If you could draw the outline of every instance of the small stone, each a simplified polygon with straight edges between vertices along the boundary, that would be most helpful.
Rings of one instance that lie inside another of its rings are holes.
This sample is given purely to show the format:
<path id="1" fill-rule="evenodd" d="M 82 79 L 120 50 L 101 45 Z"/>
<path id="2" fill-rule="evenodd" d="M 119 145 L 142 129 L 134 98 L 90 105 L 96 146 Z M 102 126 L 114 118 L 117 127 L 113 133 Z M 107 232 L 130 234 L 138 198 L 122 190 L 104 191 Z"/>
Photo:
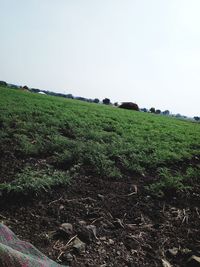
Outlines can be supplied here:
<path id="1" fill-rule="evenodd" d="M 77 231 L 78 237 L 83 241 L 87 243 L 91 243 L 93 240 L 94 239 L 99 239 L 96 236 L 96 226 L 94 225 L 89 225 L 87 226 L 83 225 L 81 226 L 77 229 Z"/>
<path id="2" fill-rule="evenodd" d="M 171 265 L 167 260 L 163 259 L 162 260 L 162 266 L 165 267 L 173 267 Z"/>
<path id="3" fill-rule="evenodd" d="M 86 228 L 89 230 L 87 231 L 91 231 L 93 235 L 93 238 L 94 236 L 97 240 L 96 233 L 97 235 L 97 230 L 95 225 L 88 225 Z"/>
<path id="4" fill-rule="evenodd" d="M 100 194 L 97 195 L 99 199 L 103 201 L 104 200 L 104 196 Z"/>
<path id="5" fill-rule="evenodd" d="M 168 253 L 172 256 L 175 257 L 178 253 L 179 249 L 178 251 L 178 248 L 174 247 L 172 249 L 168 249 Z"/>
<path id="6" fill-rule="evenodd" d="M 63 259 L 67 261 L 68 262 L 69 262 L 73 261 L 73 257 L 71 253 L 67 253 L 63 255 Z"/>
<path id="7" fill-rule="evenodd" d="M 87 225 L 86 221 L 82 220 L 81 219 L 78 223 L 80 224 L 78 225 L 84 226 L 82 225 Z"/>
<path id="8" fill-rule="evenodd" d="M 119 251 L 117 251 L 117 255 L 120 256 L 121 254 L 121 252 Z"/>
<path id="9" fill-rule="evenodd" d="M 108 244 L 113 245 L 115 243 L 114 240 L 110 239 L 108 240 Z"/>
<path id="10" fill-rule="evenodd" d="M 64 205 L 60 205 L 59 209 L 60 211 L 65 209 Z"/>
<path id="11" fill-rule="evenodd" d="M 73 232 L 73 228 L 72 224 L 68 223 L 63 223 L 60 227 L 59 229 L 60 231 L 66 233 L 64 234 L 71 235 Z"/>
<path id="12" fill-rule="evenodd" d="M 190 258 L 187 263 L 187 267 L 200 267 L 200 257 L 198 257 L 194 255 L 191 257 Z"/>
<path id="13" fill-rule="evenodd" d="M 85 243 L 81 241 L 77 236 L 73 242 L 73 248 L 78 254 L 82 254 L 85 253 L 86 245 Z"/>

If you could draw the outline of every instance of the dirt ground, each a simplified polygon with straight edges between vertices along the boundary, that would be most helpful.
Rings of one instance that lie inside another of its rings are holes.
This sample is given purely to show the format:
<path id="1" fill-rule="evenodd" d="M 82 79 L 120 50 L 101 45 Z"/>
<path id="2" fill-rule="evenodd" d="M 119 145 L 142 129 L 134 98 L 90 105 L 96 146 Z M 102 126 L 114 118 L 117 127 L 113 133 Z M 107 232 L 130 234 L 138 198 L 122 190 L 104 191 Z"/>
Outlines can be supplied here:
<path id="1" fill-rule="evenodd" d="M 104 267 L 108 266 L 133 267 L 146 266 L 150 267 L 165 266 L 163 260 L 174 266 L 186 266 L 187 262 L 191 255 L 200 256 L 200 196 L 198 187 L 193 193 L 179 193 L 176 197 L 172 194 L 161 198 L 149 195 L 144 188 L 145 178 L 141 179 L 132 177 L 121 180 L 111 180 L 89 176 L 75 178 L 67 188 L 56 188 L 50 192 L 44 192 L 37 196 L 0 196 L 0 219 L 16 233 L 21 239 L 29 241 L 53 260 L 72 267 L 81 266 L 99 266 Z M 77 250 L 72 246 L 73 240 L 78 237 L 85 245 L 82 250 Z M 73 227 L 69 233 L 59 230 L 62 223 L 70 223 Z"/>

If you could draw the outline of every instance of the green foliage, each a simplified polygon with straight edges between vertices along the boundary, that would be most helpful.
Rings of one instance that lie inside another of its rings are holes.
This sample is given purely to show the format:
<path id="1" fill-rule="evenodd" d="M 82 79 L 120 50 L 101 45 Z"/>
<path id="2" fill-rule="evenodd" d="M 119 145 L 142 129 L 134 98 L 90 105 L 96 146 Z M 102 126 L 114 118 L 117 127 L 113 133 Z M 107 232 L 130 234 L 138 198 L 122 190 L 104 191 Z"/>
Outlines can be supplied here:
<path id="1" fill-rule="evenodd" d="M 181 174 L 177 173 L 174 175 L 173 176 L 168 168 L 162 168 L 160 169 L 159 170 L 159 180 L 148 187 L 149 190 L 156 194 L 161 194 L 166 190 L 180 190 L 185 189 L 185 185 L 183 184 L 184 178 Z"/>
<path id="2" fill-rule="evenodd" d="M 69 176 L 82 173 L 91 174 L 111 178 L 119 178 L 126 174 L 136 174 L 145 175 L 152 172 L 156 173 L 161 166 L 170 166 L 175 162 L 189 160 L 194 156 L 200 156 L 200 124 L 178 120 L 174 118 L 145 113 L 113 108 L 108 105 L 103 105 L 44 95 L 35 94 L 18 90 L 9 90 L 0 86 L 0 144 L 2 172 L 0 174 L 1 187 L 7 187 L 16 185 L 14 181 L 18 181 L 20 187 L 31 187 L 33 180 L 38 182 L 33 187 L 46 187 L 45 181 L 52 185 L 56 180 L 50 181 L 48 177 L 40 173 L 39 179 L 35 179 L 35 163 L 39 164 L 40 172 L 48 167 L 55 168 Z M 167 186 L 175 188 L 182 188 L 183 181 L 178 175 L 174 175 L 169 167 L 169 171 L 160 171 L 160 184 L 153 185 L 161 189 Z M 22 175 L 23 171 L 27 174 L 28 171 L 23 168 L 28 163 L 33 172 L 28 180 Z M 9 170 L 13 170 L 14 176 L 9 174 Z M 45 160 L 45 164 L 38 163 Z M 190 177 L 192 171 L 188 170 Z M 57 179 L 62 183 L 63 179 Z"/>
<path id="3" fill-rule="evenodd" d="M 166 168 L 159 168 L 158 171 L 158 181 L 154 183 L 147 187 L 152 193 L 157 194 L 161 194 L 161 195 L 166 191 L 177 191 L 182 190 L 191 189 L 194 182 L 197 182 L 200 176 L 200 166 L 195 166 L 197 167 L 188 167 L 185 172 L 186 173 L 179 172 L 171 173 L 173 172 L 169 169 L 165 167 Z"/>
<path id="4" fill-rule="evenodd" d="M 63 171 L 54 170 L 50 167 L 46 166 L 46 168 L 41 170 L 39 169 L 34 169 L 30 166 L 26 166 L 21 172 L 17 174 L 12 182 L 0 184 L 0 190 L 3 190 L 9 192 L 11 191 L 16 192 L 22 192 L 26 193 L 33 192 L 33 191 L 37 193 L 41 191 L 41 190 L 45 190 L 49 189 L 53 186 L 61 184 L 65 184 L 69 183 L 69 177 L 68 173 L 62 172 Z"/>

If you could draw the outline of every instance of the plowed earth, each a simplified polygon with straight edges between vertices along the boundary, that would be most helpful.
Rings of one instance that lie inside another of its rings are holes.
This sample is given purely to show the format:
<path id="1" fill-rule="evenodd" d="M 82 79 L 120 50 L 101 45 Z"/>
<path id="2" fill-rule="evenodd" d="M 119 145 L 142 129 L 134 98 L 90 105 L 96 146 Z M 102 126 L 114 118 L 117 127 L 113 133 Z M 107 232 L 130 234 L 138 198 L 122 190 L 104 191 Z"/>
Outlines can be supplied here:
<path id="1" fill-rule="evenodd" d="M 136 267 L 143 266 L 153 267 L 162 266 L 162 260 L 166 260 L 173 266 L 186 266 L 187 261 L 191 255 L 200 255 L 200 197 L 198 188 L 191 193 L 170 194 L 161 198 L 149 195 L 144 187 L 150 179 L 131 177 L 119 181 L 86 176 L 75 178 L 67 188 L 56 188 L 50 192 L 41 193 L 41 195 L 24 197 L 16 195 L 1 196 L 0 203 L 0 219 L 16 233 L 21 239 L 29 241 L 45 254 L 56 261 L 69 266 L 103 266 L 132 266 Z M 70 242 L 76 234 L 86 245 L 86 251 L 80 254 L 73 250 Z M 62 223 L 72 223 L 73 231 L 68 237 L 57 231 Z M 86 225 L 96 225 L 96 236 L 87 236 L 82 228 L 83 220 Z M 73 256 L 69 260 L 69 253 Z"/>

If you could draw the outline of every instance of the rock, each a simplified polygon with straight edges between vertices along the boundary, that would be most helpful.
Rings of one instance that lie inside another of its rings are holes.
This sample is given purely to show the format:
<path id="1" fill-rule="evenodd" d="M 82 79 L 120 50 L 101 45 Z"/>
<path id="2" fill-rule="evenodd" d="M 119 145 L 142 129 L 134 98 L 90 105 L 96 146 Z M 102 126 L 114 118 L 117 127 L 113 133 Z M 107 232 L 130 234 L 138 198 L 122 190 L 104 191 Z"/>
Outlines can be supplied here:
<path id="1" fill-rule="evenodd" d="M 89 225 L 85 228 L 89 229 L 87 230 L 90 231 L 95 239 L 98 239 L 96 235 L 97 234 L 97 230 L 95 225 Z"/>
<path id="2" fill-rule="evenodd" d="M 179 249 L 178 251 L 178 248 L 174 247 L 172 249 L 168 249 L 168 251 L 167 251 L 169 255 L 175 257 L 178 253 Z"/>
<path id="3" fill-rule="evenodd" d="M 187 267 L 200 267 L 200 257 L 193 255 L 194 256 L 190 257 L 187 263 Z"/>
<path id="4" fill-rule="evenodd" d="M 73 233 L 73 228 L 72 224 L 68 223 L 64 223 L 60 226 L 59 230 L 69 236 Z"/>
<path id="5" fill-rule="evenodd" d="M 59 209 L 60 211 L 65 209 L 65 206 L 64 205 L 60 205 Z"/>
<path id="6" fill-rule="evenodd" d="M 94 239 L 99 239 L 96 236 L 96 226 L 92 225 L 87 225 L 89 226 L 82 225 L 77 231 L 78 237 L 83 241 L 87 243 L 91 243 L 93 240 Z"/>
<path id="7" fill-rule="evenodd" d="M 50 237 L 48 234 L 44 233 L 43 233 L 39 236 L 42 238 L 42 242 L 46 245 L 50 245 L 51 244 Z"/>
<path id="8" fill-rule="evenodd" d="M 115 243 L 114 240 L 110 239 L 109 238 L 108 243 L 109 245 L 113 245 Z"/>
<path id="9" fill-rule="evenodd" d="M 73 257 L 71 253 L 66 253 L 63 255 L 63 259 L 67 261 L 68 262 L 72 262 L 73 261 Z"/>
<path id="10" fill-rule="evenodd" d="M 173 267 L 171 265 L 167 260 L 163 259 L 162 260 L 162 266 L 165 267 Z"/>
<path id="11" fill-rule="evenodd" d="M 103 201 L 104 200 L 104 196 L 100 194 L 97 195 L 99 199 Z"/>
<path id="12" fill-rule="evenodd" d="M 82 220 L 81 219 L 78 223 L 80 224 L 78 225 L 84 226 L 82 225 L 87 225 L 86 221 Z"/>
<path id="13" fill-rule="evenodd" d="M 117 251 L 117 255 L 120 256 L 121 254 L 121 252 L 119 251 Z"/>
<path id="14" fill-rule="evenodd" d="M 78 254 L 82 254 L 85 253 L 86 245 L 85 243 L 81 241 L 78 237 L 76 237 L 73 242 L 73 246 L 72 246 L 76 253 L 77 252 Z"/>

